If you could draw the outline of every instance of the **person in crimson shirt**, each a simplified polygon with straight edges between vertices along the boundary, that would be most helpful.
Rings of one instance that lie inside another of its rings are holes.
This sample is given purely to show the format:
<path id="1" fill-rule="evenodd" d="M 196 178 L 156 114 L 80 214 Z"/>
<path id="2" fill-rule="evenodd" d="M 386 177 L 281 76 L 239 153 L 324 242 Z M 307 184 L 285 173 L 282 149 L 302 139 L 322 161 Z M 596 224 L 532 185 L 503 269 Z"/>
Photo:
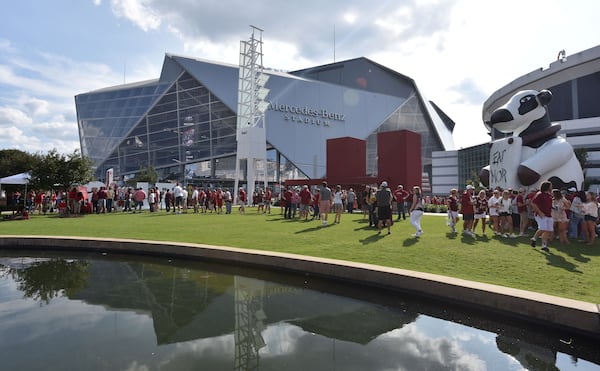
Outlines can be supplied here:
<path id="1" fill-rule="evenodd" d="M 284 218 L 287 219 L 291 219 L 292 217 L 292 201 L 293 195 L 292 188 L 288 187 L 284 193 L 283 197 L 284 197 L 285 201 Z"/>
<path id="2" fill-rule="evenodd" d="M 245 212 L 245 206 L 247 202 L 247 194 L 245 190 L 241 187 L 240 186 L 238 193 L 238 199 L 239 209 L 238 209 L 241 214 L 244 214 Z"/>
<path id="3" fill-rule="evenodd" d="M 452 230 L 452 233 L 456 233 L 456 225 L 458 221 L 458 189 L 451 189 L 450 194 L 447 199 L 449 226 Z"/>
<path id="4" fill-rule="evenodd" d="M 474 212 L 474 202 L 473 193 L 474 187 L 471 185 L 467 185 L 466 189 L 462 196 L 461 201 L 461 211 L 463 219 L 463 234 L 468 235 L 472 237 L 476 236 L 473 232 Z"/>
<path id="5" fill-rule="evenodd" d="M 551 215 L 553 205 L 552 200 L 552 185 L 550 181 L 546 181 L 541 184 L 539 192 L 532 198 L 531 205 L 535 215 L 535 219 L 538 225 L 538 230 L 531 239 L 531 246 L 535 248 L 538 235 L 541 235 L 542 241 L 542 250 L 549 253 L 548 244 L 554 230 L 553 219 Z"/>
<path id="6" fill-rule="evenodd" d="M 264 212 L 269 214 L 271 213 L 272 195 L 272 191 L 269 189 L 271 188 L 266 188 L 266 190 L 264 194 L 264 200 L 263 198 L 264 206 Z"/>
<path id="7" fill-rule="evenodd" d="M 304 185 L 299 193 L 300 201 L 300 220 L 303 216 L 305 219 L 305 221 L 308 221 L 308 218 L 310 206 L 312 199 L 312 195 L 308 187 L 308 185 Z"/>
<path id="8" fill-rule="evenodd" d="M 406 211 L 405 202 L 409 194 L 405 189 L 404 191 L 403 185 L 398 185 L 396 190 L 394 192 L 394 198 L 396 199 L 397 203 L 397 210 L 398 216 L 397 221 L 400 221 L 401 215 L 403 220 L 406 220 Z"/>
<path id="9" fill-rule="evenodd" d="M 520 216 L 520 232 L 519 236 L 524 236 L 529 222 L 526 203 L 524 195 L 526 191 L 522 188 L 518 190 L 518 194 L 516 197 L 517 210 Z"/>
<path id="10" fill-rule="evenodd" d="M 481 219 L 482 234 L 485 235 L 486 227 L 486 218 L 488 206 L 488 201 L 485 190 L 481 190 L 478 195 L 475 199 L 475 218 L 473 228 L 473 232 L 475 232 L 478 223 Z"/>
<path id="11" fill-rule="evenodd" d="M 313 215 L 312 220 L 319 219 L 320 217 L 320 210 L 319 206 L 320 198 L 320 190 L 317 188 L 313 197 Z"/>

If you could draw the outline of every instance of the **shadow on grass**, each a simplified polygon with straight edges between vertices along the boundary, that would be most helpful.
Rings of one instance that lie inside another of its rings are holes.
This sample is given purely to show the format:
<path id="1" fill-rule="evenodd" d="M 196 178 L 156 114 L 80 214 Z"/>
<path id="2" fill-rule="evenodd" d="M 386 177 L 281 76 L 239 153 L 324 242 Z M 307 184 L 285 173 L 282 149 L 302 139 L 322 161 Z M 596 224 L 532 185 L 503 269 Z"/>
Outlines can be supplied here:
<path id="1" fill-rule="evenodd" d="M 405 239 L 403 242 L 403 246 L 408 247 L 415 245 L 418 241 L 419 243 L 419 238 L 417 237 L 412 237 Z"/>
<path id="2" fill-rule="evenodd" d="M 386 236 L 385 234 L 375 234 L 359 241 L 361 244 L 366 245 L 374 243 L 378 241 Z"/>
<path id="3" fill-rule="evenodd" d="M 460 239 L 461 243 L 469 245 L 473 245 L 477 242 L 476 238 L 462 234 Z"/>
<path id="4" fill-rule="evenodd" d="M 372 230 L 376 228 L 377 227 L 366 225 L 361 227 L 355 228 L 354 227 L 354 231 L 367 230 Z"/>
<path id="5" fill-rule="evenodd" d="M 566 245 L 560 244 L 556 246 L 555 249 L 564 253 L 578 262 L 583 263 L 587 263 L 591 260 L 588 256 L 600 256 L 600 249 L 597 248 L 597 246 L 589 246 L 584 244 L 572 242 L 570 245 Z"/>
<path id="6" fill-rule="evenodd" d="M 547 260 L 547 264 L 555 267 L 564 269 L 570 272 L 577 273 L 584 273 L 577 269 L 577 265 L 573 263 L 568 261 L 563 257 L 552 253 L 552 249 L 550 252 L 544 252 L 540 250 L 536 250 L 541 254 L 545 255 Z"/>
<path id="7" fill-rule="evenodd" d="M 305 229 L 294 232 L 295 234 L 299 234 L 312 232 L 316 232 L 316 231 L 331 227 L 333 225 L 322 226 L 320 223 L 319 225 Z"/>
<path id="8" fill-rule="evenodd" d="M 447 232 L 446 234 L 446 238 L 452 240 L 456 240 L 458 236 L 458 234 L 453 232 Z"/>

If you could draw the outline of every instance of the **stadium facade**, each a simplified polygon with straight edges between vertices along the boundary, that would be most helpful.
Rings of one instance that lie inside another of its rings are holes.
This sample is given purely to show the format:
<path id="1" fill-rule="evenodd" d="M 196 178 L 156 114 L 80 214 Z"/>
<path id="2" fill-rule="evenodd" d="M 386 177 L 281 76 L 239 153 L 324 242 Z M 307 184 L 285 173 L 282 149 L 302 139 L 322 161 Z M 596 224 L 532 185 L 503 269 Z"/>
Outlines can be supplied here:
<path id="1" fill-rule="evenodd" d="M 144 166 L 155 166 L 161 179 L 185 180 L 189 183 L 227 183 L 235 178 L 236 130 L 239 66 L 166 54 L 159 79 L 111 87 L 77 95 L 75 100 L 82 153 L 93 161 L 97 178 L 103 180 L 107 170 L 112 168 L 116 177 L 123 179 L 133 176 Z M 453 149 L 452 132 L 455 124 L 438 106 L 424 98 L 414 80 L 366 58 L 358 58 L 292 72 L 285 72 L 267 69 L 270 108 L 266 111 L 267 167 L 257 174 L 257 181 L 264 181 L 265 173 L 269 182 L 279 183 L 287 179 L 309 178 L 314 179 L 326 177 L 326 140 L 336 138 L 349 137 L 367 140 L 367 176 L 377 176 L 377 134 L 381 132 L 407 130 L 421 134 L 421 152 L 423 172 L 430 176 L 432 152 Z M 399 159 L 398 166 L 409 164 L 410 158 Z"/>
<path id="2" fill-rule="evenodd" d="M 585 149 L 588 157 L 584 166 L 585 180 L 584 187 L 597 191 L 600 187 L 600 106 L 598 97 L 600 97 L 600 45 L 572 55 L 566 55 L 562 50 L 556 60 L 547 68 L 540 68 L 518 78 L 493 93 L 483 104 L 482 115 L 483 121 L 489 121 L 493 111 L 504 104 L 511 96 L 520 91 L 529 89 L 538 90 L 549 89 L 553 95 L 549 108 L 550 121 L 560 123 L 562 128 L 560 133 L 576 149 Z M 475 147 L 461 149 L 457 151 L 442 151 L 433 153 L 432 186 L 433 193 L 445 194 L 452 188 L 464 188 L 466 179 L 472 178 L 472 174 L 478 174 L 481 167 L 489 163 L 489 148 L 486 143 Z"/>

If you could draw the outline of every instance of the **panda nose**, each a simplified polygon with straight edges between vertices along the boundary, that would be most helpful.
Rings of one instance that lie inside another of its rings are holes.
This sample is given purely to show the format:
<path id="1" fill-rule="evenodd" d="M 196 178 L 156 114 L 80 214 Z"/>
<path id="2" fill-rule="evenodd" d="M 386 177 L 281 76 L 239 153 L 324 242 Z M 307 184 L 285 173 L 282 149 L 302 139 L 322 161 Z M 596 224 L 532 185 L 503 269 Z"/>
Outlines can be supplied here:
<path id="1" fill-rule="evenodd" d="M 512 114 L 509 110 L 505 109 L 496 109 L 492 114 L 491 118 L 490 123 L 492 126 L 498 123 L 508 122 L 513 120 L 514 118 Z"/>

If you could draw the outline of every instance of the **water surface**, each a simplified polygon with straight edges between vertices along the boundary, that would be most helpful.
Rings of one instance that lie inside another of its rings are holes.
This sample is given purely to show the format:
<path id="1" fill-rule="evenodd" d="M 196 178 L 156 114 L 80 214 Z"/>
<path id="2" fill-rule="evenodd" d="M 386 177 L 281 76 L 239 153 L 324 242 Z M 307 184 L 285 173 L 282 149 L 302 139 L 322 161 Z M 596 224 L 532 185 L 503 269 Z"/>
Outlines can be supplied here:
<path id="1" fill-rule="evenodd" d="M 600 348 L 594 340 L 451 305 L 401 294 L 362 288 L 306 276 L 270 272 L 203 262 L 117 255 L 13 251 L 0 251 L 0 370 L 349 370 L 599 370 Z"/>

